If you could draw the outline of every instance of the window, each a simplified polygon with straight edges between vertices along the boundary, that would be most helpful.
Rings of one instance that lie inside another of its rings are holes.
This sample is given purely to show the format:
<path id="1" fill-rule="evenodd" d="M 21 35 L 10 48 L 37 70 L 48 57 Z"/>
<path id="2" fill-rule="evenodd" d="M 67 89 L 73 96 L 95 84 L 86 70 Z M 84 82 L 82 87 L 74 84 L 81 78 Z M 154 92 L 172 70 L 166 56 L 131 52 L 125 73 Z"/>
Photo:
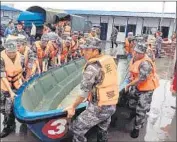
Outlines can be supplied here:
<path id="1" fill-rule="evenodd" d="M 119 32 L 125 32 L 125 26 L 121 25 L 115 27 L 117 28 Z"/>
<path id="2" fill-rule="evenodd" d="M 148 27 L 144 26 L 143 29 L 143 34 L 152 34 L 152 29 L 158 29 L 155 27 Z"/>

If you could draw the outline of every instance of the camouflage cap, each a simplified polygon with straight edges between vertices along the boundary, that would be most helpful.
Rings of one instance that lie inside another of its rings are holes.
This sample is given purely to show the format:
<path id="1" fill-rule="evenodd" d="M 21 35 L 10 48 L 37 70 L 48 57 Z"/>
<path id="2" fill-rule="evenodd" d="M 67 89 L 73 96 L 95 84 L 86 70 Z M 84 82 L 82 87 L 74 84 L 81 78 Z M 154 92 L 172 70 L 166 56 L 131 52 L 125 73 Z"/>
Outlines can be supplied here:
<path id="1" fill-rule="evenodd" d="M 86 41 L 85 46 L 81 47 L 84 49 L 88 48 L 97 49 L 101 49 L 101 45 L 100 47 L 101 43 L 101 40 L 98 38 L 87 38 Z"/>
<path id="2" fill-rule="evenodd" d="M 10 40 L 6 41 L 6 43 L 4 45 L 6 51 L 9 52 L 16 52 L 17 50 L 17 42 L 14 40 Z"/>
<path id="3" fill-rule="evenodd" d="M 78 31 L 74 31 L 73 34 L 74 35 L 79 35 L 79 32 Z"/>
<path id="4" fill-rule="evenodd" d="M 41 41 L 49 41 L 49 35 L 47 34 L 43 34 L 41 38 Z"/>
<path id="5" fill-rule="evenodd" d="M 54 33 L 55 32 L 50 32 L 49 34 L 48 32 L 49 40 L 52 41 L 56 41 L 58 38 L 59 37 L 58 34 Z"/>
<path id="6" fill-rule="evenodd" d="M 96 29 L 94 28 L 92 28 L 91 31 L 96 32 Z"/>
<path id="7" fill-rule="evenodd" d="M 68 36 L 67 38 L 66 36 L 66 42 L 71 43 L 72 39 L 72 38 Z"/>
<path id="8" fill-rule="evenodd" d="M 143 43 L 137 43 L 137 44 L 134 49 L 134 51 L 139 52 L 137 53 L 145 54 L 147 49 L 147 46 Z"/>
<path id="9" fill-rule="evenodd" d="M 17 43 L 26 43 L 27 41 L 26 37 L 22 35 L 18 35 L 17 39 Z"/>

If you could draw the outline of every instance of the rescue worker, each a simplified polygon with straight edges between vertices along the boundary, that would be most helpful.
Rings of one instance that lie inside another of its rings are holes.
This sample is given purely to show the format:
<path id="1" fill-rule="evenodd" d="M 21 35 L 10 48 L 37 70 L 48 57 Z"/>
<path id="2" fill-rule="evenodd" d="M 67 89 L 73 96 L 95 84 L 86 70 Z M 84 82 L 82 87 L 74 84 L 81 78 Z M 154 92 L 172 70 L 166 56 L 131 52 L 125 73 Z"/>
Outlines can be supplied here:
<path id="1" fill-rule="evenodd" d="M 69 20 L 66 24 L 66 26 L 64 26 L 63 37 L 63 39 L 66 39 L 67 36 L 71 36 L 71 27 L 69 23 Z"/>
<path id="2" fill-rule="evenodd" d="M 38 71 L 39 75 L 41 72 L 39 65 L 39 63 L 37 59 L 37 57 L 35 57 L 35 55 L 31 49 L 27 46 L 27 41 L 25 37 L 26 36 L 18 36 L 17 39 L 17 46 L 18 52 L 22 55 L 23 55 L 25 61 L 24 65 L 23 69 L 24 68 L 23 76 L 26 82 L 32 75 L 34 75 L 35 74 L 38 69 Z"/>
<path id="3" fill-rule="evenodd" d="M 58 37 L 62 37 L 62 35 L 64 30 L 63 23 L 64 22 L 60 21 L 58 23 L 57 30 L 56 28 L 57 32 L 56 33 L 60 36 Z"/>
<path id="4" fill-rule="evenodd" d="M 71 47 L 71 43 L 72 39 L 71 37 L 67 37 L 66 40 L 63 40 L 62 43 L 61 59 L 61 64 L 67 63 L 67 62 L 71 60 L 70 57 L 69 55 L 68 57 L 68 53 Z"/>
<path id="5" fill-rule="evenodd" d="M 156 49 L 156 58 L 161 58 L 161 53 L 162 43 L 163 41 L 161 36 L 161 32 L 156 32 L 156 39 L 155 43 Z"/>
<path id="6" fill-rule="evenodd" d="M 50 33 L 48 34 L 49 36 L 49 41 L 47 45 L 47 48 L 49 52 L 49 66 L 52 68 L 56 66 L 57 66 L 61 65 L 60 61 L 61 47 L 62 39 L 57 35 L 59 34 L 54 33 Z"/>
<path id="7" fill-rule="evenodd" d="M 146 51 L 147 47 L 143 44 L 138 43 L 134 49 L 134 55 L 130 62 L 129 68 L 130 76 L 130 83 L 125 87 L 125 91 L 128 96 L 128 107 L 133 110 L 133 111 L 135 115 L 135 119 L 134 128 L 131 133 L 131 137 L 133 138 L 137 138 L 139 136 L 139 132 L 140 128 L 142 128 L 145 122 L 145 119 L 146 113 L 150 111 L 150 105 L 152 100 L 152 96 L 155 89 L 159 86 L 159 82 L 158 78 L 154 64 L 150 58 L 146 55 Z"/>
<path id="8" fill-rule="evenodd" d="M 28 39 L 28 35 L 27 34 L 23 29 L 23 23 L 22 22 L 18 22 L 17 27 L 17 29 L 12 32 L 12 35 L 19 36 L 17 35 L 22 35 L 26 37 L 26 39 Z"/>
<path id="9" fill-rule="evenodd" d="M 94 37 L 97 38 L 97 36 L 95 28 L 92 28 L 91 31 L 88 36 L 90 38 Z"/>
<path id="10" fill-rule="evenodd" d="M 49 39 L 49 35 L 47 34 L 43 34 L 40 41 L 33 42 L 35 43 L 33 44 L 31 50 L 32 48 L 32 50 L 35 54 L 35 55 L 38 59 L 39 64 L 41 72 L 43 72 L 47 71 L 48 67 L 49 53 L 49 48 L 48 50 L 47 46 Z"/>
<path id="11" fill-rule="evenodd" d="M 49 33 L 51 31 L 50 28 L 50 24 L 49 23 L 47 24 L 46 22 L 43 26 L 43 32 L 41 33 L 45 34 Z"/>
<path id="12" fill-rule="evenodd" d="M 80 38 L 79 43 L 79 45 L 87 43 L 86 42 L 86 38 L 88 38 L 88 33 L 84 33 L 84 36 Z"/>
<path id="13" fill-rule="evenodd" d="M 153 50 L 152 45 L 151 43 L 146 43 L 148 47 L 147 46 L 147 51 L 146 52 L 149 58 L 155 63 L 155 55 Z"/>
<path id="14" fill-rule="evenodd" d="M 78 31 L 74 31 L 72 36 L 71 47 L 70 52 L 69 50 L 69 55 L 71 59 L 73 59 L 77 58 L 78 48 L 79 44 L 78 37 Z"/>
<path id="15" fill-rule="evenodd" d="M 17 50 L 17 46 L 16 41 L 12 40 L 8 40 L 5 44 L 5 51 L 4 49 L 1 53 L 1 81 L 0 79 L 1 83 L 0 104 L 1 105 L 0 112 L 4 115 L 4 119 L 3 123 L 4 127 L 0 135 L 1 138 L 5 137 L 15 130 L 15 117 L 13 111 L 13 102 L 14 98 L 16 95 L 15 93 L 17 89 L 19 89 L 22 84 L 22 78 L 21 80 L 22 74 L 22 68 L 24 61 L 20 54 Z"/>
<path id="16" fill-rule="evenodd" d="M 97 125 L 99 129 L 98 128 L 97 142 L 107 142 L 108 140 L 107 135 L 109 126 L 111 121 L 111 117 L 115 112 L 119 94 L 118 91 L 117 71 L 117 67 L 112 57 L 108 55 L 101 55 L 100 41 L 97 37 L 93 39 L 88 39 L 83 47 L 84 52 L 84 56 L 87 62 L 84 68 L 83 74 L 83 78 L 81 82 L 81 93 L 72 105 L 65 109 L 68 113 L 68 118 L 72 118 L 74 116 L 76 107 L 81 103 L 88 97 L 89 102 L 88 106 L 85 111 L 84 111 L 72 122 L 71 126 L 71 130 L 74 134 L 73 138 L 73 142 L 86 142 L 85 134 L 93 127 Z"/>
<path id="17" fill-rule="evenodd" d="M 118 31 L 116 27 L 117 26 L 113 26 L 112 32 L 111 35 L 111 44 L 112 44 L 111 48 L 114 48 L 114 43 L 116 46 L 117 47 L 118 46 L 117 41 L 116 43 L 118 32 Z"/>
<path id="18" fill-rule="evenodd" d="M 134 45 L 133 38 L 133 34 L 134 33 L 130 32 L 129 31 L 128 36 L 125 40 L 125 50 L 127 57 L 131 59 L 132 57 Z"/>

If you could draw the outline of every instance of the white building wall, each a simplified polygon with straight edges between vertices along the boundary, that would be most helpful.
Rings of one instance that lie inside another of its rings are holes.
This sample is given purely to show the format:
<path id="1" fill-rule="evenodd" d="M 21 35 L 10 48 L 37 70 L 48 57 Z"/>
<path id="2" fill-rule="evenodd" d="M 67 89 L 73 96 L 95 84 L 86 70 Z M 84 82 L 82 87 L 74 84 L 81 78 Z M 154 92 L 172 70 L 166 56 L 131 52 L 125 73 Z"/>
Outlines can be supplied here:
<path id="1" fill-rule="evenodd" d="M 101 23 L 108 23 L 109 20 L 109 16 L 101 16 Z"/>
<path id="2" fill-rule="evenodd" d="M 159 18 L 144 18 L 144 26 L 149 27 L 156 27 L 157 28 L 159 24 Z"/>
<path id="3" fill-rule="evenodd" d="M 137 18 L 135 17 L 129 17 L 128 22 L 128 24 L 131 24 L 136 25 L 137 21 Z"/>
<path id="4" fill-rule="evenodd" d="M 175 30 L 176 26 L 176 19 L 174 24 L 174 19 L 169 19 L 170 23 L 169 34 L 168 33 L 168 38 L 171 38 L 172 35 Z"/>
<path id="5" fill-rule="evenodd" d="M 126 27 L 127 22 L 127 18 L 125 17 L 115 17 L 114 20 L 114 24 L 117 25 L 125 25 Z"/>
<path id="6" fill-rule="evenodd" d="M 143 24 L 143 19 L 142 18 L 138 18 L 136 29 L 136 35 L 141 35 L 142 30 L 143 26 L 142 28 Z"/>
<path id="7" fill-rule="evenodd" d="M 110 16 L 108 18 L 108 24 L 107 37 L 107 41 L 110 41 L 110 39 L 112 31 L 113 22 L 113 18 L 114 17 Z"/>
<path id="8" fill-rule="evenodd" d="M 100 24 L 100 17 L 98 16 L 89 16 L 88 20 L 95 24 Z"/>

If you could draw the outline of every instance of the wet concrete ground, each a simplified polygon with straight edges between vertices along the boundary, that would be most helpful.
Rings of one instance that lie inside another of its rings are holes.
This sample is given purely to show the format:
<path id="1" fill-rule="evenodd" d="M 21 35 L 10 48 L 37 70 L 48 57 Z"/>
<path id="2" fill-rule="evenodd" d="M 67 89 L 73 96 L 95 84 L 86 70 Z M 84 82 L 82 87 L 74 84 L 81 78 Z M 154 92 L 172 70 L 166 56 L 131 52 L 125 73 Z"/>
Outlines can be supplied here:
<path id="1" fill-rule="evenodd" d="M 129 122 L 125 120 L 119 120 L 118 124 L 126 124 L 126 129 L 122 130 L 120 130 L 121 128 L 117 126 L 116 128 L 110 128 L 109 133 L 109 142 L 131 141 L 160 141 L 158 142 L 165 141 L 176 141 L 176 123 L 173 118 L 176 111 L 176 110 L 171 107 L 172 106 L 176 106 L 176 98 L 172 96 L 172 95 L 169 89 L 170 87 L 170 78 L 172 75 L 173 70 L 171 66 L 172 66 L 172 61 L 170 58 L 166 57 L 167 58 L 161 58 L 156 60 L 157 70 L 158 75 L 159 73 L 160 79 L 160 87 L 156 89 L 154 93 L 150 111 L 147 116 L 147 124 L 141 129 L 140 136 L 136 139 L 132 139 L 129 135 L 133 121 Z M 17 122 L 16 125 L 17 123 L 16 131 L 8 136 L 8 137 L 1 139 L 2 142 L 39 142 L 39 139 L 35 137 L 33 133 L 24 125 Z M 115 49 L 111 52 L 109 47 L 111 46 L 108 42 L 105 47 L 105 53 L 114 55 L 123 53 L 123 50 L 121 49 L 121 45 L 116 49 Z M 172 128 L 171 126 L 168 130 L 167 125 L 173 123 Z M 1 126 L 3 125 L 2 124 L 3 118 L 1 114 Z M 89 142 L 95 141 L 93 139 L 89 139 Z M 125 61 L 122 62 L 126 63 Z M 125 72 L 125 67 L 124 70 Z M 1 129 L 2 130 L 3 126 Z"/>

